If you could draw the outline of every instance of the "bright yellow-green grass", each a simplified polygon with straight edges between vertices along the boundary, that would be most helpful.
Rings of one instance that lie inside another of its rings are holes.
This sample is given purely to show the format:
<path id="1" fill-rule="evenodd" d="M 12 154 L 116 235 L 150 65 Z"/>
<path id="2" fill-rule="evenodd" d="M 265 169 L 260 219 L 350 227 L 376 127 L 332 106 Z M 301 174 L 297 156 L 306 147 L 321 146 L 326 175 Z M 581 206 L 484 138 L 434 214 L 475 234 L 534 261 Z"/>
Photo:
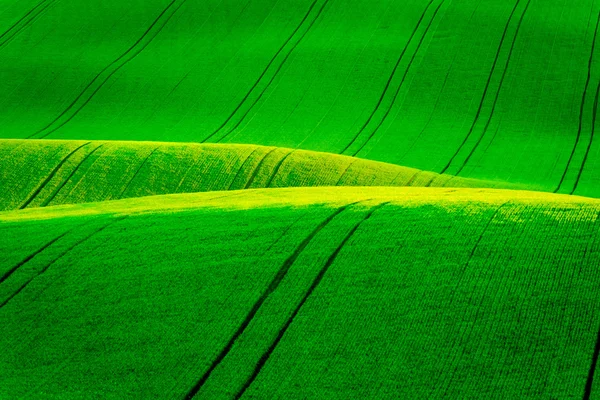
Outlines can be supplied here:
<path id="1" fill-rule="evenodd" d="M 3 328 L 0 343 L 0 397 L 7 398 L 196 398 L 495 398 L 566 398 L 584 395 L 600 318 L 597 312 L 600 280 L 599 200 L 512 190 L 425 188 L 325 188 L 262 189 L 158 196 L 4 212 L 0 214 L 0 275 L 0 324 Z"/>
<path id="2" fill-rule="evenodd" d="M 20 209 L 31 207 L 97 201 L 162 194 L 229 190 L 268 187 L 335 186 L 383 186 L 480 187 L 518 188 L 522 185 L 455 177 L 389 164 L 318 152 L 251 145 L 133 142 L 116 142 L 41 140 L 0 140 L 0 206 L 0 210 Z"/>

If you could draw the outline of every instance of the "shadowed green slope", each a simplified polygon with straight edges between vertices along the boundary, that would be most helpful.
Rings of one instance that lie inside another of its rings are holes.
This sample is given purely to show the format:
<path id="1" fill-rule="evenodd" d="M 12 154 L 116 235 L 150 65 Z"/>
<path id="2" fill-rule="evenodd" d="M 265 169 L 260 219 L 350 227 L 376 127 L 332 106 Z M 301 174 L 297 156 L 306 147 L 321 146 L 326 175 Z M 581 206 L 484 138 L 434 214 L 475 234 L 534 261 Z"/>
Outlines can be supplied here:
<path id="1" fill-rule="evenodd" d="M 559 398 L 581 397 L 585 391 L 599 328 L 600 240 L 598 225 L 600 201 L 532 192 L 473 189 L 395 188 L 339 188 L 267 189 L 158 196 L 97 203 L 31 209 L 0 213 L 0 327 L 0 396 L 8 398 L 66 397 L 217 398 L 421 398 L 526 397 Z"/>
<path id="2" fill-rule="evenodd" d="M 139 1 L 12 1 L 0 6 L 0 34 L 11 40 L 0 40 L 0 136 L 10 138 L 43 138 L 247 143 L 339 153 L 460 176 L 534 185 L 544 190 L 600 197 L 600 144 L 595 133 L 600 77 L 597 48 L 600 5 L 596 1 L 538 0 L 379 0 L 302 0 L 287 2 L 273 0 Z"/>
<path id="3" fill-rule="evenodd" d="M 4 194 L 0 199 L 0 210 L 97 201 L 162 194 L 231 190 L 250 188 L 303 186 L 381 186 L 481 187 L 518 188 L 518 185 L 453 177 L 389 164 L 330 154 L 292 149 L 247 145 L 183 144 L 174 143 L 26 140 L 0 140 L 0 193 Z"/>

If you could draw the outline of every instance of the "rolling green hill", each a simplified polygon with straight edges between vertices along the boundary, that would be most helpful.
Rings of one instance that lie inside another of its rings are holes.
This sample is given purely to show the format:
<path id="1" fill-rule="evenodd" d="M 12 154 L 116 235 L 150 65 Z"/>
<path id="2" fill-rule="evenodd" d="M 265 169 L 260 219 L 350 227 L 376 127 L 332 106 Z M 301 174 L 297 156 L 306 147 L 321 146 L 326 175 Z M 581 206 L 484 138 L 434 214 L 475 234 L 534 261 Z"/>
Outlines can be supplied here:
<path id="1" fill-rule="evenodd" d="M 600 142 L 595 134 L 600 94 L 600 0 L 1 0 L 0 11 L 0 399 L 343 399 L 600 398 L 597 362 L 600 354 Z"/>
<path id="2" fill-rule="evenodd" d="M 412 0 L 399 2 L 390 0 L 299 0 L 287 3 L 274 0 L 138 1 L 40 1 L 5 0 L 0 8 L 0 107 L 0 137 L 12 138 L 94 139 L 248 143 L 340 153 L 453 175 L 543 186 L 544 190 L 600 197 L 599 142 L 594 139 L 600 77 L 595 50 L 600 7 L 595 1 L 537 0 Z"/>
<path id="3" fill-rule="evenodd" d="M 157 196 L 79 205 L 38 208 L 0 213 L 1 254 L 0 323 L 4 330 L 0 342 L 1 397 L 122 398 L 183 398 L 195 394 L 200 398 L 415 398 L 446 397 L 565 398 L 584 394 L 600 320 L 597 312 L 600 254 L 598 227 L 600 201 L 532 192 L 480 189 L 386 188 L 290 188 Z"/>
<path id="4" fill-rule="evenodd" d="M 524 188 L 520 185 L 455 177 L 383 163 L 317 152 L 251 145 L 186 144 L 141 142 L 111 142 L 24 140 L 0 140 L 0 191 L 5 194 L 0 200 L 0 210 L 74 203 L 89 202 L 163 194 L 229 190 L 268 187 L 337 186 L 394 186 Z"/>

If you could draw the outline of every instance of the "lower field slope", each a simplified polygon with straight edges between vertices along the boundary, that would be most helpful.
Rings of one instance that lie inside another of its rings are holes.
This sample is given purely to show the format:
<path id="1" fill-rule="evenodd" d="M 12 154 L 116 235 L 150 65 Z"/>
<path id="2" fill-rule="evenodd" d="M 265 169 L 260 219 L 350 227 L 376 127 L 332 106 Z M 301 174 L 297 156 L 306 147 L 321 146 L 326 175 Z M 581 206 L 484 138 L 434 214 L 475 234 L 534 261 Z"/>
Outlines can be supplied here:
<path id="1" fill-rule="evenodd" d="M 100 201 L 152 195 L 274 187 L 323 186 L 424 186 L 520 188 L 524 186 L 498 182 L 460 178 L 389 164 L 318 152 L 251 145 L 224 145 L 187 143 L 83 141 L 25 140 L 0 140 L 0 203 L 0 211 L 5 210 L 63 204 Z"/>
<path id="2" fill-rule="evenodd" d="M 264 189 L 160 196 L 0 212 L 0 372 L 0 398 L 98 397 L 107 398 L 424 398 L 441 397 L 568 398 L 600 393 L 593 380 L 597 334 L 599 326 L 600 201 L 585 198 L 520 191 L 478 189 L 343 187 Z"/>

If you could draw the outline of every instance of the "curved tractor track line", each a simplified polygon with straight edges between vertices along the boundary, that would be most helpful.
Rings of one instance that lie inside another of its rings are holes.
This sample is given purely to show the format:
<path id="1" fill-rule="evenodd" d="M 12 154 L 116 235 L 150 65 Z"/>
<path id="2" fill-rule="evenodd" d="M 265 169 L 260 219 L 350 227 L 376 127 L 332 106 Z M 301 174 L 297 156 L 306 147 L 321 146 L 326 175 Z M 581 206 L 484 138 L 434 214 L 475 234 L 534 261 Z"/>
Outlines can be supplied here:
<path id="1" fill-rule="evenodd" d="M 272 183 L 282 166 L 289 156 L 293 154 L 296 150 L 292 150 L 283 157 L 280 160 L 275 167 L 265 186 L 267 188 L 271 187 Z"/>
<path id="2" fill-rule="evenodd" d="M 430 0 L 419 19 L 403 49 L 388 79 L 381 95 L 375 107 L 369 116 L 366 121 L 352 139 L 340 153 L 340 154 L 344 154 L 356 141 L 369 124 L 381 105 L 391 85 L 391 83 L 404 56 L 413 39 L 420 27 L 430 7 L 435 0 Z"/>
<path id="3" fill-rule="evenodd" d="M 92 79 L 78 96 L 52 121 L 44 127 L 29 136 L 30 139 L 40 134 L 39 138 L 44 138 L 61 128 L 73 119 L 92 99 L 112 76 L 136 57 L 152 42 L 174 15 L 183 5 L 188 0 L 172 0 L 169 4 L 158 16 L 136 42 L 117 58 L 105 67 Z M 64 121 L 60 121 L 64 116 Z"/>
<path id="4" fill-rule="evenodd" d="M 600 328 L 598 331 L 594 349 L 593 351 L 591 363 L 589 368 L 585 386 L 584 391 L 583 400 L 588 400 L 591 398 L 591 394 L 593 385 L 593 381 L 596 369 L 598 358 L 600 354 Z"/>
<path id="5" fill-rule="evenodd" d="M 237 182 L 238 177 L 240 177 L 243 172 L 248 164 L 249 163 L 251 162 L 253 156 L 259 149 L 259 147 L 257 147 L 246 157 L 228 186 L 227 190 L 232 190 L 233 184 Z"/>
<path id="6" fill-rule="evenodd" d="M 3 33 L 0 36 L 0 48 L 1 48 L 8 43 L 23 30 L 32 24 L 33 21 L 47 9 L 57 1 L 55 0 L 43 0 L 30 10 L 16 22 Z"/>
<path id="7" fill-rule="evenodd" d="M 491 110 L 482 133 L 461 166 L 456 173 L 455 176 L 459 175 L 467 164 L 481 143 L 487 132 L 494 114 L 497 103 L 510 63 L 514 49 L 524 17 L 528 10 L 531 0 L 528 0 L 519 20 L 511 45 L 503 71 L 500 80 L 498 88 L 495 95 Z"/>
<path id="8" fill-rule="evenodd" d="M 503 208 L 508 205 L 513 203 L 509 200 L 504 202 L 496 208 L 481 231 L 471 250 L 467 260 L 464 264 L 461 273 L 457 282 L 454 286 L 454 290 L 450 298 L 449 307 L 453 304 L 455 299 L 455 295 L 460 287 L 464 277 L 471 264 L 472 261 L 483 239 L 489 232 L 490 227 Z M 452 374 L 445 379 L 443 383 L 444 391 L 442 397 L 446 397 L 449 395 L 447 392 L 453 381 L 459 368 L 456 362 L 460 352 L 453 352 L 453 356 L 450 365 L 456 365 Z M 435 389 L 433 387 L 428 396 L 431 397 L 436 394 Z"/>
<path id="9" fill-rule="evenodd" d="M 140 164 L 134 173 L 131 178 L 121 192 L 118 198 L 123 198 L 123 196 L 127 191 L 130 187 L 132 183 L 138 175 L 143 167 L 151 157 L 160 147 L 156 147 L 148 154 Z"/>
<path id="10" fill-rule="evenodd" d="M 579 116 L 578 129 L 575 141 L 568 160 L 558 185 L 554 191 L 555 194 L 561 189 L 571 164 L 577 148 L 578 147 L 582 131 L 584 108 L 588 90 L 591 79 L 591 73 L 595 51 L 596 41 L 600 24 L 600 14 L 599 12 L 595 27 L 590 54 L 588 61 L 587 72 L 587 76 L 580 105 Z M 572 195 L 575 189 L 573 189 Z"/>
<path id="11" fill-rule="evenodd" d="M 88 240 L 92 237 L 101 232 L 107 228 L 115 223 L 119 222 L 128 217 L 126 216 L 115 218 L 115 219 L 109 222 L 102 227 L 94 231 L 88 235 L 78 241 L 71 246 L 63 252 L 57 257 L 40 270 L 36 275 L 31 278 L 26 282 L 3 302 L 0 305 L 0 309 L 3 307 L 15 297 L 22 291 L 34 280 L 43 274 L 53 265 L 74 249 Z M 67 234 L 65 233 L 54 241 Z"/>
<path id="12" fill-rule="evenodd" d="M 219 143 L 233 133 L 241 124 L 246 118 L 260 100 L 264 94 L 270 87 L 291 55 L 313 27 L 316 22 L 321 16 L 325 7 L 326 7 L 330 0 L 325 0 L 316 15 L 307 28 L 283 59 L 266 85 L 254 101 L 242 116 L 237 123 L 220 138 L 215 142 Z M 203 143 L 213 136 L 217 131 L 214 132 L 201 142 Z M 301 24 L 303 24 L 304 20 Z"/>
<path id="13" fill-rule="evenodd" d="M 58 165 L 54 168 L 46 178 L 38 187 L 34 192 L 24 203 L 24 204 L 19 207 L 19 209 L 23 209 L 27 207 L 37 196 L 56 174 L 60 169 L 74 154 L 87 145 L 91 144 L 91 142 L 87 142 L 72 151 L 60 161 Z"/>
<path id="14" fill-rule="evenodd" d="M 0 279 L 0 284 L 6 280 L 21 267 L 30 261 L 36 256 L 41 253 L 52 245 L 72 230 L 68 230 L 48 242 L 40 248 L 34 252 L 29 255 L 5 273 Z"/>
<path id="15" fill-rule="evenodd" d="M 350 169 L 358 160 L 359 159 L 355 159 L 349 163 L 340 175 L 334 186 L 339 186 L 342 180 L 346 175 Z"/>
<path id="16" fill-rule="evenodd" d="M 487 94 L 500 56 L 507 33 L 516 11 L 521 1 L 522 0 L 517 0 L 511 12 L 505 27 L 496 53 L 495 58 L 486 83 L 474 120 L 466 136 L 446 165 L 440 173 L 442 174 L 446 172 L 460 152 L 464 147 L 471 136 L 480 117 Z"/>
<path id="17" fill-rule="evenodd" d="M 432 122 L 436 111 L 442 98 L 442 94 L 447 86 L 450 75 L 454 69 L 454 65 L 458 57 L 459 53 L 458 50 L 452 59 L 452 60 L 447 70 L 440 90 L 436 98 L 433 108 L 430 113 L 427 121 L 411 144 L 403 153 L 400 158 L 402 159 L 408 154 L 409 154 L 416 144 L 417 144 Z M 465 26 L 470 26 L 472 20 L 479 8 L 482 3 L 480 1 L 474 9 Z M 463 44 L 465 39 L 464 35 L 460 41 L 458 47 L 459 49 Z"/>
<path id="18" fill-rule="evenodd" d="M 287 273 L 296 260 L 319 232 L 323 229 L 336 217 L 348 208 L 357 203 L 353 203 L 338 208 L 316 227 L 298 246 L 290 256 L 286 259 L 265 290 L 254 304 L 238 328 L 221 351 L 213 361 L 208 369 L 185 396 L 186 400 L 192 399 L 197 394 L 208 379 L 216 367 L 220 364 L 230 351 L 237 340 L 244 332 L 254 318 L 262 305 L 267 299 L 278 287 L 280 283 L 285 277 Z"/>
<path id="19" fill-rule="evenodd" d="M 69 175 L 53 193 L 42 203 L 42 207 L 44 207 L 54 200 L 54 199 L 58 194 L 66 185 L 79 169 L 89 158 L 93 154 L 98 150 L 104 146 L 104 143 L 95 148 L 83 158 L 83 160 L 73 169 Z"/>
<path id="20" fill-rule="evenodd" d="M 316 289 L 331 266 L 334 262 L 345 245 L 350 240 L 361 225 L 369 219 L 377 211 L 390 202 L 384 202 L 372 208 L 363 219 L 356 223 L 353 227 L 330 256 L 313 281 L 311 285 L 288 319 L 278 333 L 275 339 L 264 354 L 261 357 L 257 363 L 251 375 L 234 398 L 239 399 L 243 396 L 245 392 L 252 384 L 258 375 L 283 337 L 297 315 L 308 299 Z"/>
<path id="21" fill-rule="evenodd" d="M 419 52 L 424 41 L 439 12 L 445 1 L 443 0 L 438 6 L 435 11 L 427 27 L 417 46 L 417 48 L 413 54 L 405 71 L 401 81 L 395 92 L 391 102 L 388 108 L 380 121 L 373 131 L 369 136 L 366 141 L 362 144 L 358 150 L 353 153 L 353 156 L 357 156 L 358 153 L 364 149 L 364 148 L 370 141 L 375 135 L 389 115 L 395 104 L 398 96 L 403 86 L 408 74 L 412 68 L 414 60 Z"/>
<path id="22" fill-rule="evenodd" d="M 595 132 L 596 118 L 597 120 L 598 105 L 600 90 L 600 81 L 596 90 L 593 108 L 592 125 L 591 130 L 590 139 L 587 146 L 586 151 L 577 175 L 573 189 L 569 192 L 572 196 L 576 190 L 578 186 L 584 169 L 587 162 L 590 151 L 594 140 Z"/>
<path id="23" fill-rule="evenodd" d="M 274 148 L 268 152 L 263 156 L 246 183 L 245 182 L 244 189 L 248 189 L 251 186 L 259 172 L 261 168 L 270 154 L 271 154 L 278 149 Z"/>
<path id="24" fill-rule="evenodd" d="M 314 0 L 303 18 L 293 31 L 289 37 L 288 37 L 270 60 L 256 81 L 244 97 L 237 105 L 224 122 L 214 131 L 207 137 L 202 142 L 209 140 L 223 129 L 235 115 L 253 92 L 259 84 L 275 60 L 296 34 L 303 25 L 319 0 Z"/>
<path id="25" fill-rule="evenodd" d="M 468 258 L 464 265 L 464 268 L 462 269 L 462 273 L 459 277 L 458 281 L 455 286 L 457 289 L 461 284 L 465 273 L 470 266 L 472 260 L 480 245 L 483 238 L 489 230 L 492 224 L 501 211 L 508 205 L 511 204 L 511 200 L 507 200 L 497 207 L 481 231 L 474 245 L 471 250 Z M 454 295 L 452 295 L 449 305 L 452 305 L 454 300 Z"/>

